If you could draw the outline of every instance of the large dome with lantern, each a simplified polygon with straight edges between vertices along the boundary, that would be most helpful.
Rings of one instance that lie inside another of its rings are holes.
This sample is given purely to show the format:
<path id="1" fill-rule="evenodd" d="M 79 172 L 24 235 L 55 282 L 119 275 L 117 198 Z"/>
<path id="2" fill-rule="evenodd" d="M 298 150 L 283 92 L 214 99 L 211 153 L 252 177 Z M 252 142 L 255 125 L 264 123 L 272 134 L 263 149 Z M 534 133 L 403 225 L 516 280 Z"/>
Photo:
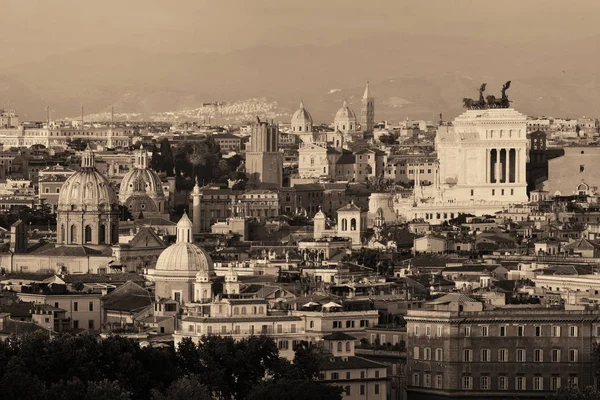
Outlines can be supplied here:
<path id="1" fill-rule="evenodd" d="M 164 212 L 164 208 L 165 198 L 161 180 L 157 173 L 148 166 L 148 155 L 146 150 L 141 145 L 139 150 L 135 152 L 135 157 L 134 168 L 127 173 L 121 181 L 119 189 L 119 202 L 124 205 L 128 205 L 130 209 L 133 207 L 131 199 L 140 197 L 140 195 L 145 195 L 144 198 L 149 198 L 155 203 L 155 207 L 148 207 L 159 212 Z"/>
<path id="2" fill-rule="evenodd" d="M 156 263 L 154 275 L 166 276 L 172 274 L 179 276 L 186 275 L 184 276 L 195 277 L 198 272 L 206 273 L 209 275 L 214 275 L 214 269 L 213 262 L 207 251 L 191 243 L 192 235 L 192 223 L 185 213 L 177 225 L 177 242 L 164 250 L 159 257 Z"/>
<path id="3" fill-rule="evenodd" d="M 93 245 L 106 245 L 118 243 L 119 210 L 117 197 L 107 178 L 98 171 L 95 166 L 94 154 L 89 147 L 82 154 L 81 169 L 66 180 L 60 189 L 57 212 L 57 243 L 62 244 Z"/>
<path id="4" fill-rule="evenodd" d="M 118 202 L 116 194 L 110 185 L 108 179 L 104 176 L 95 168 L 94 161 L 94 156 L 91 150 L 87 148 L 82 155 L 82 166 L 80 170 L 72 175 L 65 181 L 60 190 L 58 202 L 58 210 L 70 211 L 75 210 L 84 211 L 92 211 L 102 209 L 108 209 L 118 206 Z"/>

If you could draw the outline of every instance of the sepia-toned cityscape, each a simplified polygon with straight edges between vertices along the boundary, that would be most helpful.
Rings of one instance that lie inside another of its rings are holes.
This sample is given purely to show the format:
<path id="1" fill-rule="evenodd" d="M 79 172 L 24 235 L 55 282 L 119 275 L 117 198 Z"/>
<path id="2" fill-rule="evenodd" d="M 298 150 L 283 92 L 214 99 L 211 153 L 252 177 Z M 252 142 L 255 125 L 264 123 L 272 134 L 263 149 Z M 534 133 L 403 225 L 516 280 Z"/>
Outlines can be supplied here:
<path id="1" fill-rule="evenodd" d="M 554 0 L 486 2 L 307 0 L 300 4 L 265 0 L 152 2 L 107 0 L 102 2 L 6 0 L 0 34 L 4 56 L 0 64 L 0 391 L 2 399 L 394 400 L 503 399 L 600 400 L 600 106 L 597 80 L 600 3 L 585 0 L 568 4 Z"/>

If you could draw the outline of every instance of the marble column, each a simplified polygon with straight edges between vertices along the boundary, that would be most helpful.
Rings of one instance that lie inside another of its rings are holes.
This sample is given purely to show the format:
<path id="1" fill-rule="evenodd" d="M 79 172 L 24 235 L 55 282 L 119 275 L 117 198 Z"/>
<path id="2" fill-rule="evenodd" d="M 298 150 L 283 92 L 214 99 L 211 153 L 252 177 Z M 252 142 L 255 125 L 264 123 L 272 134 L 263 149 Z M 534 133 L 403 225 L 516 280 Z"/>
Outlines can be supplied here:
<path id="1" fill-rule="evenodd" d="M 485 156 L 486 164 L 486 175 L 485 182 L 487 183 L 491 183 L 491 172 L 490 168 L 491 160 L 491 151 L 490 149 L 486 149 L 486 158 Z"/>
<path id="2" fill-rule="evenodd" d="M 515 182 L 520 184 L 521 180 L 521 175 L 520 171 L 521 167 L 521 161 L 520 157 L 521 149 L 515 149 Z"/>
<path id="3" fill-rule="evenodd" d="M 495 183 L 500 183 L 500 170 L 501 172 L 500 163 L 501 159 L 500 155 L 500 149 L 496 149 L 496 161 L 494 166 L 495 168 Z"/>

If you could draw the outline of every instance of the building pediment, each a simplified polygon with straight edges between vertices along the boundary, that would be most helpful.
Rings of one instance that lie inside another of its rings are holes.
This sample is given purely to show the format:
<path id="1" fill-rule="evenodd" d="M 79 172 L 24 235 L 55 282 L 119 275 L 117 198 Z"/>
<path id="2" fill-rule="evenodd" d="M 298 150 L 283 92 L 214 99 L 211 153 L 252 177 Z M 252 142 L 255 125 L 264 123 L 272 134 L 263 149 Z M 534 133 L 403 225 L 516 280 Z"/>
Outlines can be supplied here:
<path id="1" fill-rule="evenodd" d="M 155 247 L 163 248 L 167 248 L 166 244 L 162 241 L 152 229 L 148 228 L 141 228 L 140 230 L 129 243 L 130 249 L 143 248 L 157 248 Z"/>

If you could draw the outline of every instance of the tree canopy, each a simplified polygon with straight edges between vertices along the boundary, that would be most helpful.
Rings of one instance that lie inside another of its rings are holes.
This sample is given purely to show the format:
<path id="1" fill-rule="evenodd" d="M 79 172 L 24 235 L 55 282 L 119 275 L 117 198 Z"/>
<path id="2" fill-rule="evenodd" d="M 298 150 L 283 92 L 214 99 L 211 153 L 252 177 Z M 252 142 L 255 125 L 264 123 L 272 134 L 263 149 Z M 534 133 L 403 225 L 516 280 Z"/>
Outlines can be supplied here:
<path id="1" fill-rule="evenodd" d="M 298 363 L 292 363 L 280 357 L 274 339 L 264 336 L 254 336 L 237 341 L 230 337 L 205 336 L 195 345 L 189 338 L 182 341 L 177 352 L 173 347 L 159 348 L 141 347 L 136 341 L 118 336 L 111 336 L 104 339 L 91 335 L 48 337 L 47 333 L 32 333 L 12 337 L 0 342 L 0 385 L 3 399 L 60 399 L 72 400 L 87 399 L 98 400 L 111 399 L 124 400 L 147 399 L 159 400 L 200 399 L 274 399 L 286 392 L 286 399 L 308 399 L 307 394 L 314 399 L 341 399 L 340 388 L 323 384 L 315 379 L 318 374 L 318 353 L 308 345 L 299 346 Z"/>

